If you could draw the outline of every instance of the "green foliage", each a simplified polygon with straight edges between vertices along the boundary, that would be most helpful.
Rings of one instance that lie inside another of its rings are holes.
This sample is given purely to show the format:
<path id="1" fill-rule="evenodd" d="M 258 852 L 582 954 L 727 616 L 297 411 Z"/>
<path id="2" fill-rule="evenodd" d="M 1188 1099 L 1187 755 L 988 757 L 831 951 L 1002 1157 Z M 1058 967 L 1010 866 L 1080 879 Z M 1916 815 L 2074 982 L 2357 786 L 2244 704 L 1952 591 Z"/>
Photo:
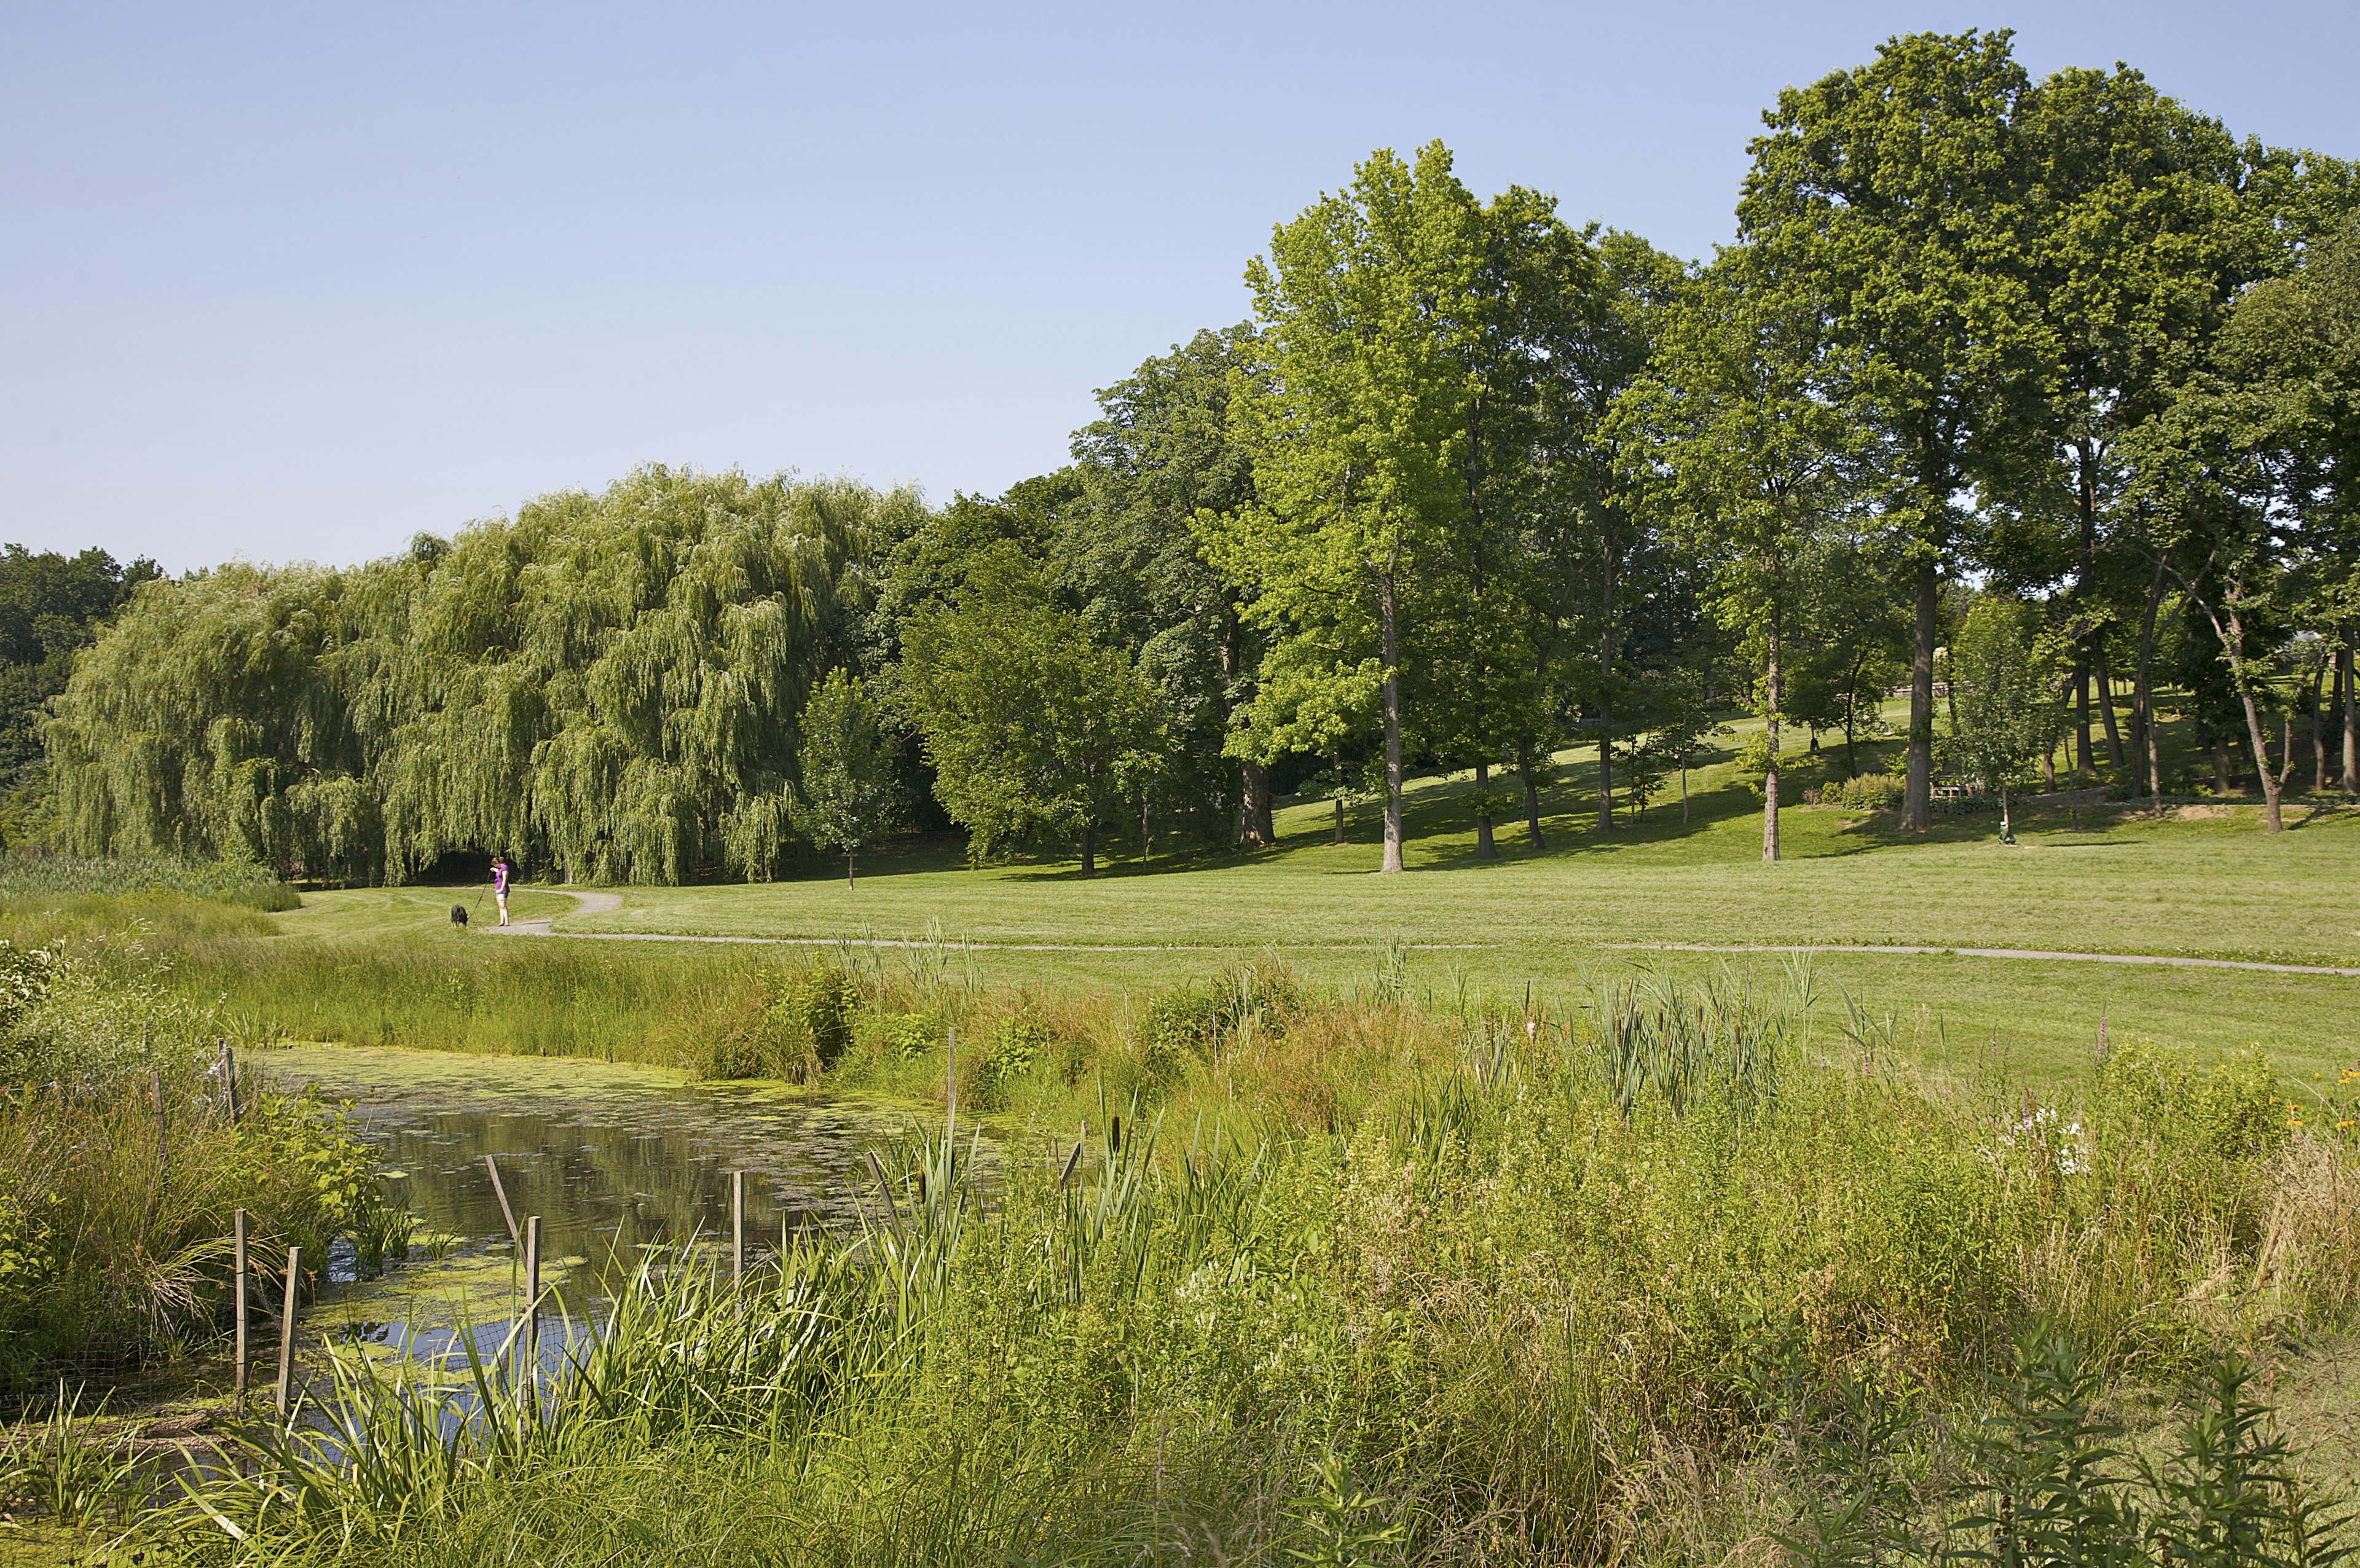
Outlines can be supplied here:
<path id="1" fill-rule="evenodd" d="M 1032 836 L 1080 840 L 1085 871 L 1094 869 L 1096 837 L 1153 765 L 1156 704 L 1130 657 L 1096 640 L 1083 618 L 1049 602 L 1030 570 L 1011 556 L 976 574 L 956 606 L 920 613 L 905 632 L 902 689 L 905 706 L 920 733 L 944 811 L 967 832 L 978 858 Z"/>
<path id="2" fill-rule="evenodd" d="M 975 1111 L 989 1111 L 1004 1107 L 1016 1085 L 1033 1075 L 1049 1056 L 1052 1034 L 1041 1017 L 1029 1010 L 1019 1010 L 995 1020 L 985 1039 L 966 1082 L 963 1099 Z"/>
<path id="3" fill-rule="evenodd" d="M 901 825 L 902 799 L 890 749 L 880 733 L 878 713 L 865 685 L 839 668 L 831 671 L 811 696 L 803 714 L 802 779 L 791 814 L 797 831 L 813 842 L 845 855 L 848 882 L 856 853 Z"/>
<path id="4" fill-rule="evenodd" d="M 822 1066 L 834 1065 L 851 1042 L 856 1017 L 863 1003 L 858 986 L 842 969 L 831 966 L 812 966 L 790 972 L 773 979 L 769 1015 L 775 1025 L 806 1041 Z"/>
<path id="5" fill-rule="evenodd" d="M 940 1047 L 944 1040 L 943 1023 L 932 1014 L 874 1011 L 862 1013 L 856 1021 L 856 1040 L 890 1062 L 912 1062 Z"/>
<path id="6" fill-rule="evenodd" d="M 848 483 L 695 474 L 649 466 L 595 495 L 573 492 L 538 498 L 517 515 L 349 572 L 232 566 L 148 589 L 82 659 L 49 732 L 64 843 L 78 854 L 160 853 L 251 859 L 289 873 L 365 881 L 413 878 L 447 852 L 499 852 L 582 881 L 680 881 L 704 866 L 757 875 L 777 866 L 802 738 L 797 724 L 806 691 L 848 652 L 868 591 L 859 562 L 873 534 L 918 505 L 912 493 L 880 494 Z"/>
<path id="7" fill-rule="evenodd" d="M 339 1410 L 365 1440 L 333 1446 L 302 1423 L 234 1436 L 236 1455 L 137 1519 L 141 1539 L 202 1561 L 476 1562 L 489 1540 L 505 1554 L 629 1551 L 678 1530 L 726 1561 L 900 1552 L 931 1560 L 1130 1561 L 1142 1538 L 1218 1540 L 1231 1561 L 1449 1561 L 1480 1541 L 1496 1562 L 1718 1560 L 1779 1536 L 1800 1561 L 1931 1563 L 2023 1549 L 2016 1563 L 2089 1561 L 2123 1520 L 2147 1553 L 2267 1549 L 2324 1563 L 2344 1528 L 2307 1500 L 2237 1368 L 2181 1340 L 2171 1357 L 2202 1377 L 2151 1474 L 2125 1459 L 2096 1408 L 2094 1378 L 2141 1366 L 2194 1315 L 2180 1270 L 2258 1263 L 2254 1217 L 2273 1198 L 2217 1162 L 2202 1179 L 2218 1223 L 2154 1205 L 2202 1169 L 2127 1160 L 2060 1189 L 1985 1151 L 2005 1118 L 1975 1086 L 1915 1084 L 1886 1064 L 1791 1051 L 1763 1116 L 1741 1128 L 1714 1100 L 1621 1112 L 1596 1092 L 1597 1043 L 1551 1029 L 1518 1029 L 1480 1073 L 1448 1052 L 1332 1134 L 1277 1135 L 1247 1106 L 1177 1138 L 1132 1105 L 1094 1105 L 1083 1160 L 1033 1145 L 992 1170 L 988 1207 L 967 1149 L 940 1138 L 878 1150 L 893 1207 L 847 1236 L 814 1236 L 741 1291 L 687 1258 L 655 1261 L 537 1400 L 519 1400 L 481 1365 L 440 1388 L 399 1364 L 348 1356 L 338 1378 Z M 1656 1510 L 1626 1503 L 1667 1461 L 1760 1505 L 1733 1518 L 1680 1493 Z M 1402 1013 L 1318 1005 L 1297 1027 L 1399 1027 Z M 2138 1297 L 2100 1303 L 2076 1283 L 2088 1274 L 2147 1280 Z M 1731 1002 L 1747 1032 L 1768 1021 L 1793 998 Z M 1029 1061 L 1046 1029 L 1037 1011 L 1004 1034 Z M 2306 1251 L 2322 1236 L 2300 1229 L 2272 1244 Z"/>
<path id="8" fill-rule="evenodd" d="M 1857 775 L 1831 788 L 1832 801 L 1853 811 L 1874 811 L 1896 808 L 1905 797 L 1906 780 L 1902 777 L 1886 773 Z"/>
<path id="9" fill-rule="evenodd" d="M 52 551 L 36 553 L 12 543 L 0 551 L 0 843 L 12 848 L 44 842 L 52 822 L 51 800 L 39 730 L 44 702 L 65 689 L 76 656 L 143 583 L 161 577 L 156 562 L 143 557 L 124 567 L 104 550 L 91 547 L 70 558 Z"/>
<path id="10" fill-rule="evenodd" d="M 2058 695 L 2055 651 L 2041 636 L 2035 612 L 2019 602 L 1987 593 L 1977 598 L 1951 649 L 1950 678 L 1955 724 L 1944 738 L 1943 753 L 1950 766 L 1998 795 L 2020 781 L 2040 757 L 2053 747 L 2063 727 L 2066 713 Z"/>
<path id="11" fill-rule="evenodd" d="M 177 893 L 270 912 L 300 908 L 300 897 L 268 867 L 250 863 L 192 863 L 164 855 L 139 855 L 92 859 L 49 855 L 0 856 L 0 897 L 22 898 Z"/>
<path id="12" fill-rule="evenodd" d="M 374 1160 L 334 1108 L 240 1080 L 237 1121 L 230 1122 L 214 1049 L 219 1016 L 179 998 L 150 976 L 75 961 L 26 966 L 22 949 L 8 953 L 22 975 L 48 977 L 0 1039 L 0 1388 L 16 1394 L 55 1377 L 102 1376 L 169 1356 L 215 1331 L 228 1312 L 227 1230 L 235 1208 L 249 1210 L 266 1277 L 293 1243 L 321 1259 L 335 1237 L 353 1236 L 365 1266 L 377 1268 L 407 1247 L 409 1217 L 387 1202 L 372 1174 Z"/>
<path id="13" fill-rule="evenodd" d="M 2234 1052 L 2206 1072 L 2192 1051 L 2163 1049 L 2134 1037 L 2111 1042 L 2098 1075 L 2103 1105 L 2155 1136 L 2193 1142 L 2225 1159 L 2249 1159 L 2283 1147 L 2298 1114 L 2281 1094 L 2280 1077 L 2267 1053 L 2257 1047 Z"/>

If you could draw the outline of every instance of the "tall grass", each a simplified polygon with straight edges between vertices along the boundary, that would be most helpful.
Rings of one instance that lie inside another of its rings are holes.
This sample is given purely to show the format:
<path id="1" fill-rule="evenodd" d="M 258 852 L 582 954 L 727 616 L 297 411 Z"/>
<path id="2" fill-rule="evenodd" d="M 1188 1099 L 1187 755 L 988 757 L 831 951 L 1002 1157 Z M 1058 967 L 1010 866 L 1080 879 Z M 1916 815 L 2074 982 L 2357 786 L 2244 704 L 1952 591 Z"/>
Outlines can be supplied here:
<path id="1" fill-rule="evenodd" d="M 0 899 L 53 899 L 71 897 L 118 897 L 178 894 L 268 911 L 292 909 L 300 906 L 299 894 L 268 867 L 246 863 L 193 862 L 160 855 L 86 858 L 58 855 L 14 853 L 0 856 Z"/>
<path id="2" fill-rule="evenodd" d="M 353 1234 L 381 1259 L 395 1239 L 365 1149 L 330 1108 L 224 1076 L 214 1017 L 162 985 L 103 966 L 0 942 L 0 1397 L 109 1377 L 168 1356 L 216 1332 L 230 1308 L 230 1236 L 235 1209 L 250 1211 L 254 1260 L 264 1277 L 281 1273 L 290 1244 L 324 1261 L 333 1239 Z"/>
<path id="3" fill-rule="evenodd" d="M 2360 1166 L 2351 1147 L 2289 1126 L 2259 1062 L 2211 1073 L 2119 1041 L 2087 1094 L 2051 1099 L 2008 1082 L 1929 1082 L 1830 1031 L 1804 1049 L 1807 1011 L 1795 984 L 1622 996 L 1622 1004 L 1707 1017 L 1707 1040 L 1786 1039 L 1757 1071 L 1690 1073 L 1676 1096 L 1651 1068 L 1633 1093 L 1612 992 L 1563 1021 L 1521 1004 L 1439 1020 L 1387 1000 L 1305 997 L 1240 1011 L 1173 1082 L 1140 1073 L 1118 1097 L 1109 1058 L 1065 1083 L 1053 998 L 1022 999 L 1051 1043 L 1011 1082 L 1008 1105 L 1042 1129 L 1012 1132 L 988 1186 L 955 1130 L 883 1149 L 854 1176 L 869 1209 L 855 1235 L 807 1236 L 775 1273 L 736 1293 L 695 1254 L 652 1264 L 536 1399 L 519 1400 L 480 1365 L 453 1389 L 397 1366 L 347 1364 L 329 1432 L 250 1431 L 245 1465 L 141 1527 L 198 1560 L 434 1563 L 503 1562 L 1443 1562 L 1935 1561 L 1948 1548 L 2005 1549 L 1992 1509 L 2034 1498 L 2092 1388 L 2194 1377 L 2205 1386 L 2144 1472 L 2128 1446 L 2089 1440 L 2080 1494 L 2137 1510 L 2125 1562 L 2246 1529 L 2246 1542 L 2299 1562 L 2333 1533 L 2222 1347 L 2353 1324 Z M 1330 1090 L 1317 1116 L 1279 1092 L 1305 1040 L 1374 1083 Z"/>

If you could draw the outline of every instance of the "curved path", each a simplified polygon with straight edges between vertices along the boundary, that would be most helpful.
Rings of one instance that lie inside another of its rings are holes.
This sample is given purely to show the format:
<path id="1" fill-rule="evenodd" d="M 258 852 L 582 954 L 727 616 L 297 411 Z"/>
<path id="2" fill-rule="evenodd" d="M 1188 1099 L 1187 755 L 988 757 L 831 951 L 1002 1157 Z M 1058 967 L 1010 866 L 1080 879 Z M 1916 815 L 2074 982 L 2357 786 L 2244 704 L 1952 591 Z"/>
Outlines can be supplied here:
<path id="1" fill-rule="evenodd" d="M 584 940 L 771 945 L 836 946 L 847 942 L 868 947 L 1049 953 L 1221 952 L 1231 950 L 1224 944 L 1081 944 L 996 942 L 988 941 L 841 936 L 814 937 L 694 934 L 630 931 L 583 931 L 553 930 L 554 916 L 484 928 L 488 934 L 562 937 Z M 622 897 L 616 893 L 563 891 L 578 902 L 572 914 L 608 913 L 622 908 Z M 1415 951 L 1486 950 L 1497 944 L 1481 942 L 1404 943 Z M 1369 943 L 1335 946 L 1334 951 L 1362 951 Z M 1285 944 L 1316 948 L 1318 944 Z"/>
<path id="2" fill-rule="evenodd" d="M 1985 958 L 2204 968 L 2355 977 L 2360 968 L 2171 955 L 2112 953 L 1991 947 L 1846 944 L 1809 945 L 1724 945 L 1673 942 L 1642 943 L 1598 943 L 1608 950 L 1741 953 L 1850 953 L 1906 955 L 1952 955 Z M 1228 949 L 1215 944 L 1075 944 L 934 941 L 909 938 L 695 935 L 642 932 L 554 931 L 552 916 L 486 929 L 496 935 L 558 936 L 586 940 L 825 946 L 851 942 L 872 947 L 1058 953 L 1217 952 Z M 574 914 L 612 913 L 623 907 L 621 895 L 604 892 L 568 892 L 578 903 Z M 1418 951 L 1470 950 L 1491 948 L 1495 943 L 1406 943 Z M 1334 951 L 1360 951 L 1360 944 Z"/>
<path id="3" fill-rule="evenodd" d="M 1619 950 L 1743 953 L 1843 953 L 1959 956 L 2212 968 L 2305 975 L 2360 976 L 2360 968 L 2157 954 L 2131 954 L 2022 949 L 1951 946 L 1844 944 L 1815 945 L 1722 945 L 1667 942 L 1601 944 Z"/>

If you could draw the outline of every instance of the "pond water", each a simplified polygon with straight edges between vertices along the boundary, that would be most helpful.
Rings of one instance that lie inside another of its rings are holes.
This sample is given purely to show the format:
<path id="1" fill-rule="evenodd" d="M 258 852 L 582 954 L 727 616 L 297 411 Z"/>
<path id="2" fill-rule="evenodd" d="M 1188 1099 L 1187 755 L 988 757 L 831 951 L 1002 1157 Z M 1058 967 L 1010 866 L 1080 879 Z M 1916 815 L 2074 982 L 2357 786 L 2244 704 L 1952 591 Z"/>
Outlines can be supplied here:
<path id="1" fill-rule="evenodd" d="M 313 1085 L 332 1099 L 351 1101 L 354 1130 L 382 1155 L 388 1191 L 419 1217 L 421 1236 L 440 1234 L 442 1256 L 358 1279 L 350 1245 L 339 1243 L 319 1297 L 301 1320 L 301 1341 L 339 1340 L 380 1353 L 437 1358 L 457 1348 L 464 1332 L 488 1357 L 507 1335 L 523 1298 L 520 1262 L 485 1161 L 491 1155 L 518 1222 L 541 1215 L 543 1284 L 556 1286 L 543 1306 L 543 1359 L 562 1356 L 568 1332 L 579 1334 L 651 1252 L 668 1258 L 691 1243 L 726 1252 L 730 1233 L 730 1172 L 745 1171 L 748 1268 L 767 1267 L 788 1232 L 807 1225 L 858 1225 L 857 1164 L 863 1143 L 909 1129 L 916 1118 L 908 1105 L 819 1094 L 772 1084 L 693 1082 L 672 1072 L 567 1059 L 489 1058 L 377 1048 L 312 1046 L 258 1052 L 251 1062 L 286 1089 Z M 269 1377 L 257 1323 L 257 1386 Z"/>

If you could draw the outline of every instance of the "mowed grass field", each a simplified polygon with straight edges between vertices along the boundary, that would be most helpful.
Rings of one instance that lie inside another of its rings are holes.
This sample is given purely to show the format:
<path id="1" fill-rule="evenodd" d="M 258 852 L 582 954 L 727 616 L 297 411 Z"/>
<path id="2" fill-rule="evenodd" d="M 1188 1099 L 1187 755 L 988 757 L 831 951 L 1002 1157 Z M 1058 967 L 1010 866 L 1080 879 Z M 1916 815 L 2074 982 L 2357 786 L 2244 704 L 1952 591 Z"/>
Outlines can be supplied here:
<path id="1" fill-rule="evenodd" d="M 871 859 L 855 888 L 829 871 L 768 885 L 621 889 L 617 911 L 559 916 L 560 932 L 955 944 L 984 983 L 1153 990 L 1269 952 L 1314 983 L 1349 987 L 1372 981 L 1382 948 L 1405 942 L 1412 985 L 1438 1003 L 1531 993 L 1568 1007 L 1594 982 L 1638 964 L 1688 970 L 1726 962 L 1766 971 L 1786 961 L 1776 952 L 1692 952 L 1691 948 L 1998 947 L 2360 966 L 2360 813 L 2325 798 L 2289 803 L 2288 833 L 2263 834 L 2252 806 L 2202 803 L 2150 813 L 2094 803 L 2034 802 L 2018 812 L 2019 843 L 2001 845 L 1990 815 L 1945 820 L 1928 835 L 1901 835 L 1887 816 L 1800 805 L 1781 812 L 1785 860 L 1761 862 L 1759 802 L 1716 767 L 1693 775 L 1688 822 L 1674 793 L 1610 835 L 1597 832 L 1589 756 L 1568 753 L 1545 802 L 1546 850 L 1529 849 L 1520 822 L 1499 823 L 1500 860 L 1477 863 L 1465 777 L 1421 779 L 1409 789 L 1407 874 L 1379 877 L 1378 813 L 1369 803 L 1349 813 L 1347 844 L 1331 845 L 1328 803 L 1300 801 L 1279 812 L 1280 846 L 1254 855 L 1138 858 L 1136 839 L 1086 879 L 1070 860 L 969 867 L 952 844 L 917 844 Z M 1811 964 L 1835 1016 L 1857 1007 L 1907 1050 L 1931 1062 L 2000 1051 L 2022 1067 L 2069 1076 L 2087 1062 L 2103 1026 L 2213 1053 L 2256 1042 L 2302 1075 L 2350 1063 L 2360 1050 L 2360 976 L 1968 956 L 1823 952 Z M 308 895 L 306 909 L 270 919 L 289 937 L 378 938 L 446 926 L 452 890 L 411 888 Z M 552 915 L 572 902 L 527 889 L 514 904 L 517 919 Z M 715 948 L 714 961 L 743 963 L 747 950 Z"/>

